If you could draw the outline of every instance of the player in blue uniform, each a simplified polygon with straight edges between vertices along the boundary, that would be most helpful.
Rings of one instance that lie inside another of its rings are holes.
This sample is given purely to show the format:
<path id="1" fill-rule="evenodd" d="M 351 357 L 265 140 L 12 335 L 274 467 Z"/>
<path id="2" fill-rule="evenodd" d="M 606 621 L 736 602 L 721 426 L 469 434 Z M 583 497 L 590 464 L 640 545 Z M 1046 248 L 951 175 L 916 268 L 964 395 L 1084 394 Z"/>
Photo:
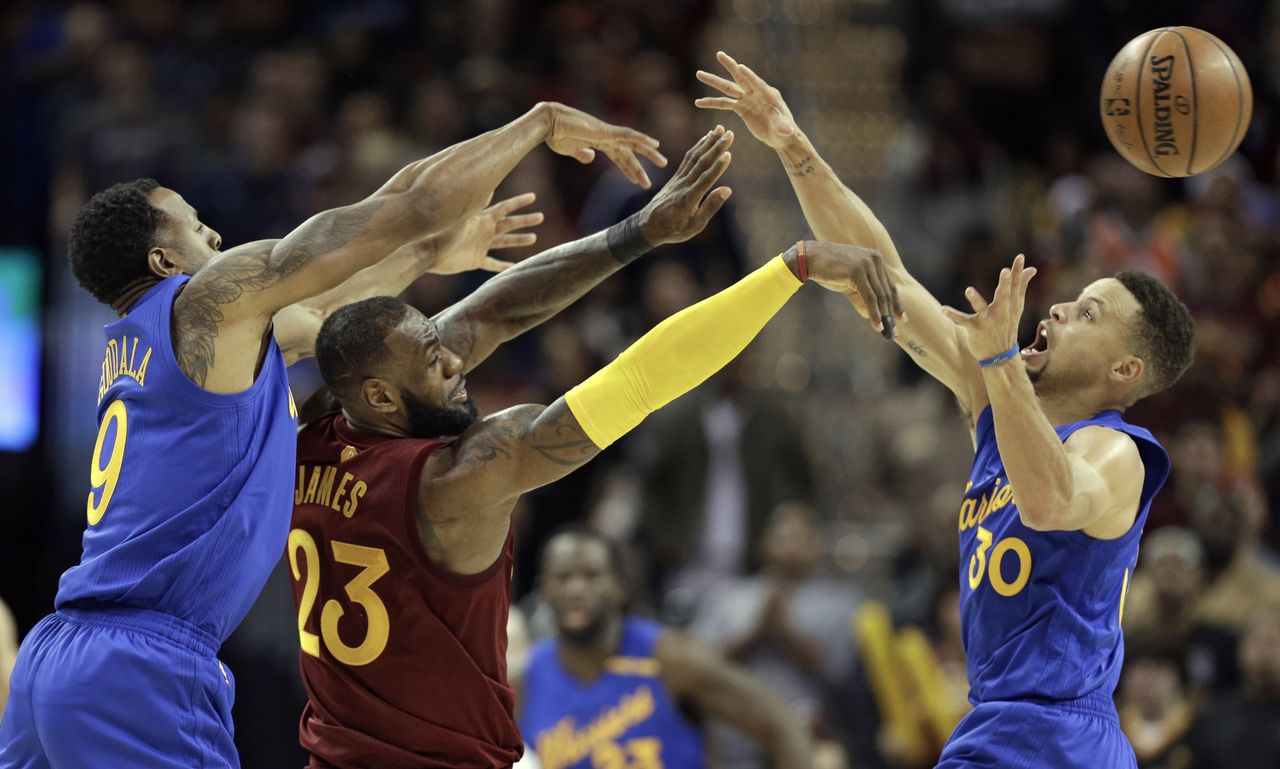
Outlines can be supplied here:
<path id="1" fill-rule="evenodd" d="M 809 766 L 810 746 L 805 730 L 793 713 L 760 682 L 689 636 L 648 621 L 624 615 L 625 596 L 614 543 L 592 531 L 573 529 L 558 534 L 547 543 L 541 561 L 540 592 L 555 617 L 556 635 L 535 645 L 519 689 L 519 726 L 528 746 L 535 752 L 543 769 L 591 769 L 595 767 L 635 767 L 639 769 L 704 769 L 704 736 L 697 723 L 708 717 L 724 720 L 758 741 L 771 752 L 775 766 L 784 769 Z"/>
<path id="2" fill-rule="evenodd" d="M 974 431 L 976 456 L 959 513 L 961 613 L 973 711 L 961 722 L 943 750 L 939 767 L 1052 767 L 1059 769 L 1136 766 L 1132 750 L 1121 732 L 1112 698 L 1124 656 L 1121 623 L 1124 597 L 1150 503 L 1169 473 L 1169 458 L 1149 432 L 1124 422 L 1121 414 L 1130 405 L 1173 384 L 1192 362 L 1194 332 L 1189 313 L 1170 291 L 1148 275 L 1128 272 L 1090 284 L 1075 300 L 1054 305 L 1028 348 L 1019 350 L 1016 338 L 1027 285 L 1035 273 L 1020 256 L 1003 272 L 990 304 L 973 287 L 966 290 L 973 314 L 945 308 L 908 274 L 887 232 L 865 204 L 843 184 L 796 125 L 779 92 L 722 52 L 718 57 L 732 79 L 700 71 L 697 77 L 723 95 L 698 100 L 698 106 L 736 111 L 755 135 L 780 154 L 813 232 L 822 239 L 876 248 L 897 285 L 908 319 L 898 324 L 897 342 L 926 371 L 953 391 Z M 888 314 L 851 294 L 853 305 L 864 315 Z"/>
<path id="3" fill-rule="evenodd" d="M 106 326 L 98 403 L 100 427 L 92 459 L 82 560 L 61 578 L 54 612 L 35 627 L 21 648 L 0 733 L 0 768 L 11 769 L 58 767 L 238 767 L 232 736 L 233 679 L 215 652 L 247 612 L 284 548 L 291 517 L 295 471 L 295 413 L 286 378 L 286 358 L 307 355 L 327 308 L 405 282 L 400 261 L 426 258 L 414 244 L 478 211 L 501 180 L 528 151 L 544 141 L 555 151 L 588 162 L 597 148 L 609 155 L 632 181 L 648 185 L 635 153 L 663 162 L 652 139 L 559 105 L 542 104 L 510 124 L 406 166 L 373 195 L 357 203 L 318 214 L 279 241 L 260 241 L 219 253 L 221 239 L 178 194 L 147 179 L 115 186 L 95 196 L 79 213 L 68 244 L 73 271 L 85 289 L 120 313 L 121 319 Z M 504 217 L 519 201 L 494 213 L 499 222 L 518 223 Z"/>

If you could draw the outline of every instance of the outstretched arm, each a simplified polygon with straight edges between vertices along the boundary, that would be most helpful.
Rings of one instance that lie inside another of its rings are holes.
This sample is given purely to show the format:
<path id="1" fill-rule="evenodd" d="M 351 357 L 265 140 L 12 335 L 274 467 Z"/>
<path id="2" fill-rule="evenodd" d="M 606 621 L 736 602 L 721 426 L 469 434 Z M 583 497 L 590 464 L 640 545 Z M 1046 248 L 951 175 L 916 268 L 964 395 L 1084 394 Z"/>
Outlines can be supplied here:
<path id="1" fill-rule="evenodd" d="M 1004 268 L 990 304 L 972 287 L 966 293 L 974 313 L 963 313 L 949 307 L 944 311 L 955 324 L 967 328 L 975 355 L 992 362 L 982 369 L 986 390 L 989 394 L 997 441 L 1022 522 L 1035 530 L 1080 530 L 1099 539 L 1115 539 L 1127 533 L 1136 518 L 1145 475 L 1144 466 L 1135 442 L 1122 432 L 1099 426 L 1086 427 L 1072 434 L 1064 444 L 1040 405 L 1020 354 L 1007 353 L 1016 348 L 1018 324 L 1024 309 L 1026 288 L 1036 272 L 1020 254 L 1009 268 Z"/>
<path id="2" fill-rule="evenodd" d="M 665 630 L 656 644 L 655 655 L 660 665 L 663 682 L 677 699 L 691 704 L 699 715 L 723 721 L 752 738 L 772 756 L 772 765 L 784 769 L 798 769 L 811 766 L 812 745 L 807 731 L 794 712 L 761 681 L 725 659 L 707 646 L 691 637 L 673 630 Z"/>
<path id="3" fill-rule="evenodd" d="M 741 117 L 754 136 L 775 150 L 787 172 L 810 227 L 819 239 L 860 245 L 881 252 L 887 269 L 897 283 L 906 317 L 898 320 L 896 342 L 927 372 L 953 392 L 972 421 L 987 402 L 981 391 L 981 377 L 967 352 L 964 332 L 942 318 L 939 302 L 909 274 L 886 229 L 861 198 L 843 184 L 796 123 L 778 89 L 770 86 L 749 68 L 722 52 L 716 56 L 731 78 L 727 79 L 703 70 L 696 73 L 699 80 L 720 92 L 720 96 L 700 98 L 696 102 L 698 107 L 733 111 Z M 853 292 L 849 297 L 862 316 L 885 313 L 884 308 L 868 307 L 864 299 Z"/>
<path id="4" fill-rule="evenodd" d="M 280 241 L 262 241 L 230 250 L 215 259 L 193 277 L 174 304 L 175 353 L 183 370 L 194 382 L 214 392 L 239 392 L 251 385 L 261 358 L 261 347 L 269 320 L 279 309 L 334 287 L 414 239 L 445 228 L 482 205 L 500 181 L 528 151 L 544 140 L 555 151 L 589 162 L 597 148 L 609 155 L 635 183 L 649 184 L 634 154 L 642 154 L 661 164 L 666 162 L 656 150 L 656 141 L 630 129 L 609 125 L 562 105 L 541 104 L 516 121 L 406 166 L 371 196 L 355 204 L 316 214 Z"/>
<path id="5" fill-rule="evenodd" d="M 447 229 L 402 246 L 378 263 L 362 270 L 334 289 L 283 308 L 272 319 L 273 332 L 288 365 L 313 355 L 315 340 L 323 321 L 338 308 L 373 296 L 398 295 L 423 274 L 452 274 L 477 269 L 498 272 L 511 267 L 512 263 L 493 258 L 488 252 L 492 249 L 523 247 L 536 243 L 536 234 L 513 232 L 518 229 L 539 224 L 543 219 L 540 213 L 515 213 L 536 200 L 532 192 L 499 202 L 467 217 Z"/>
<path id="6" fill-rule="evenodd" d="M 641 211 L 606 231 L 550 249 L 493 278 L 464 299 L 435 317 L 444 345 L 464 359 L 463 371 L 470 371 L 493 352 L 497 346 L 548 320 L 635 258 L 660 245 L 682 242 L 699 234 L 732 193 L 728 187 L 712 188 L 730 165 L 733 134 L 717 126 L 688 151 L 676 173 Z"/>
<path id="7" fill-rule="evenodd" d="M 738 355 L 802 284 L 797 278 L 804 269 L 801 252 L 795 247 L 725 290 L 666 319 L 613 361 L 550 406 L 524 405 L 501 412 L 474 424 L 451 446 L 432 455 L 423 470 L 419 491 L 420 527 L 428 553 L 447 568 L 465 574 L 481 572 L 494 562 L 506 538 L 512 508 L 518 495 L 556 480 L 582 465 L 639 424 L 644 417 L 698 385 Z M 878 255 L 854 246 L 815 243 L 808 252 L 808 275 L 824 286 L 847 287 L 855 282 L 875 299 L 892 291 L 877 268 Z"/>

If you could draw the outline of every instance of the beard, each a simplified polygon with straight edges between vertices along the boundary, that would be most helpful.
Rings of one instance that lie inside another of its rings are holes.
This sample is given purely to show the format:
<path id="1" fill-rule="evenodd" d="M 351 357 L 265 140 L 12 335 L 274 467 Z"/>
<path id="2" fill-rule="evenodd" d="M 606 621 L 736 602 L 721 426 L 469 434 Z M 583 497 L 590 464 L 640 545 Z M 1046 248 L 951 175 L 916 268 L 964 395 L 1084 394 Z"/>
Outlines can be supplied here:
<path id="1" fill-rule="evenodd" d="M 416 438 L 426 439 L 458 436 L 477 421 L 477 410 L 470 395 L 460 407 L 437 408 L 428 405 L 402 388 L 401 394 L 407 414 L 409 433 Z"/>
<path id="2" fill-rule="evenodd" d="M 593 616 L 590 622 L 579 628 L 567 628 L 557 622 L 557 631 L 561 640 L 573 646 L 588 647 L 594 646 L 608 628 L 610 616 L 609 611 L 602 609 Z"/>

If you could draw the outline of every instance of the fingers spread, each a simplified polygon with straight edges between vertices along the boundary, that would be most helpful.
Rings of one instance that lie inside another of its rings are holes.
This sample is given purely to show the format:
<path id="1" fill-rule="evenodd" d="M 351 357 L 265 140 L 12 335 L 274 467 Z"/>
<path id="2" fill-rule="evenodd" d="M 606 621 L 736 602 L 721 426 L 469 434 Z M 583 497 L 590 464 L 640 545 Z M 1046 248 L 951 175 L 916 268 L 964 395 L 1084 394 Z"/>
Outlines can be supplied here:
<path id="1" fill-rule="evenodd" d="M 490 243 L 489 248 L 496 249 L 525 247 L 535 244 L 538 236 L 534 233 L 511 233 L 497 236 Z"/>
<path id="2" fill-rule="evenodd" d="M 525 207 L 536 201 L 536 193 L 528 192 L 517 196 L 501 201 L 487 209 L 500 217 L 504 217 L 517 210 Z"/>
<path id="3" fill-rule="evenodd" d="M 629 149 L 622 148 L 606 152 L 606 154 L 615 164 L 628 180 L 646 189 L 650 187 L 651 183 L 646 173 L 633 153 Z"/>
<path id="4" fill-rule="evenodd" d="M 718 155 L 715 159 L 695 180 L 692 188 L 698 199 L 726 172 L 732 160 L 732 154 L 726 151 Z"/>
<path id="5" fill-rule="evenodd" d="M 495 226 L 495 233 L 502 234 L 517 229 L 535 226 L 542 223 L 544 219 L 544 215 L 540 211 L 528 214 L 507 216 L 497 222 Z"/>
<path id="6" fill-rule="evenodd" d="M 716 109 L 733 111 L 738 103 L 738 100 L 725 97 L 703 97 L 695 100 L 695 106 L 706 109 Z"/>
<path id="7" fill-rule="evenodd" d="M 975 319 L 975 315 L 964 313 L 949 306 L 944 305 L 940 308 L 944 315 L 955 323 L 961 325 L 969 325 Z"/>
<path id="8" fill-rule="evenodd" d="M 965 296 L 976 313 L 983 313 L 988 307 L 988 303 L 974 287 L 970 286 L 965 291 Z"/>
<path id="9" fill-rule="evenodd" d="M 694 219 L 698 231 L 702 230 L 710 220 L 722 207 L 732 194 L 732 190 L 727 187 L 719 187 L 711 192 L 703 202 L 695 214 Z"/>
<path id="10" fill-rule="evenodd" d="M 744 65 L 739 65 L 739 71 L 741 75 L 739 82 L 745 81 L 745 85 L 749 88 L 757 90 L 763 90 L 769 88 L 768 84 L 748 66 Z"/>
<path id="11" fill-rule="evenodd" d="M 698 70 L 696 76 L 699 81 L 718 90 L 727 96 L 735 98 L 740 98 L 745 95 L 744 89 L 737 84 L 720 76 L 702 70 Z"/>
<path id="12" fill-rule="evenodd" d="M 572 156 L 581 163 L 585 164 L 589 164 L 595 159 L 595 151 L 588 147 L 580 147 L 572 151 Z"/>

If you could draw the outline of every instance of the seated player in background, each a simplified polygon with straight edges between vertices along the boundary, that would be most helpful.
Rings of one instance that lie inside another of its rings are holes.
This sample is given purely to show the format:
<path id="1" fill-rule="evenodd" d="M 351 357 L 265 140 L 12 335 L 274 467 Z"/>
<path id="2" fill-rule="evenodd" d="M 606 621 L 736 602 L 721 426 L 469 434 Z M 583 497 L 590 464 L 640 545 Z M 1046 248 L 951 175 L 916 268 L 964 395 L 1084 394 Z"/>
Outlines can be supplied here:
<path id="1" fill-rule="evenodd" d="M 728 166 L 731 135 L 718 128 L 689 151 L 676 174 L 643 211 L 606 231 L 543 253 L 498 276 L 432 320 L 392 297 L 375 298 L 341 308 L 326 321 L 316 342 L 317 363 L 338 411 L 319 416 L 298 433 L 294 526 L 287 549 L 299 611 L 302 677 L 310 698 L 300 729 L 314 767 L 402 769 L 436 767 L 508 767 L 520 757 L 523 745 L 514 718 L 514 693 L 506 681 L 505 653 L 512 567 L 511 512 L 520 495 L 571 473 L 638 424 L 645 415 L 698 385 L 740 352 L 808 277 L 836 291 L 858 286 L 876 302 L 891 292 L 877 268 L 878 255 L 860 247 L 814 244 L 807 254 L 796 246 L 729 288 L 667 319 L 605 367 L 549 406 L 521 405 L 478 420 L 463 377 L 501 343 L 556 313 L 648 248 L 694 236 L 729 196 L 728 188 L 711 189 Z"/>
<path id="2" fill-rule="evenodd" d="M 68 240 L 72 271 L 85 289 L 122 316 L 104 328 L 104 355 L 98 389 L 99 434 L 92 458 L 82 559 L 60 578 L 55 611 L 32 629 L 19 652 L 0 733 L 0 767 L 30 769 L 54 766 L 238 767 L 232 732 L 233 678 L 215 654 L 255 600 L 286 543 L 296 443 L 295 411 L 285 370 L 287 361 L 307 353 L 322 308 L 307 301 L 336 288 L 405 245 L 446 229 L 481 208 L 498 184 L 527 152 L 542 143 L 587 162 L 596 147 L 610 155 L 636 183 L 648 183 L 633 153 L 663 162 L 652 139 L 559 105 L 543 103 L 512 123 L 405 166 L 369 198 L 313 216 L 282 239 L 253 242 L 220 253 L 221 239 L 177 193 L 148 179 L 117 185 L 94 196 L 77 215 Z M 365 274 L 353 288 L 368 290 Z"/>
<path id="3" fill-rule="evenodd" d="M 706 765 L 704 723 L 709 718 L 727 723 L 757 742 L 777 769 L 794 769 L 811 765 L 811 747 L 806 727 L 788 705 L 760 680 L 689 635 L 625 614 L 626 594 L 617 546 L 607 538 L 586 528 L 563 531 L 547 543 L 540 562 L 539 593 L 553 615 L 556 634 L 535 645 L 519 687 L 519 728 L 544 769 L 588 769 L 617 766 L 650 769 L 704 769 Z"/>
<path id="4" fill-rule="evenodd" d="M 1053 305 L 1028 348 L 1019 350 L 1017 335 L 1027 286 L 1035 271 L 1019 256 L 1003 271 L 990 304 L 972 286 L 965 292 L 975 312 L 968 315 L 943 306 L 910 276 L 884 227 L 857 195 L 847 189 L 796 125 L 781 95 L 751 70 L 721 52 L 719 58 L 732 80 L 699 71 L 698 78 L 723 94 L 697 100 L 698 106 L 735 111 L 757 137 L 779 153 L 811 228 L 819 238 L 877 248 L 909 314 L 895 339 L 919 366 L 953 391 L 974 435 L 976 456 L 957 519 L 961 552 L 961 613 L 973 710 L 961 721 L 942 752 L 940 767 L 1134 767 L 1134 753 L 1121 731 L 1113 699 L 1123 660 L 1122 607 L 1149 505 L 1169 473 L 1169 457 L 1148 431 L 1124 422 L 1122 412 L 1138 400 L 1171 386 L 1192 363 L 1195 328 L 1187 310 L 1168 289 L 1147 274 L 1127 272 L 1091 283 L 1076 300 Z M 884 315 L 887 309 L 850 296 L 861 314 Z"/>

